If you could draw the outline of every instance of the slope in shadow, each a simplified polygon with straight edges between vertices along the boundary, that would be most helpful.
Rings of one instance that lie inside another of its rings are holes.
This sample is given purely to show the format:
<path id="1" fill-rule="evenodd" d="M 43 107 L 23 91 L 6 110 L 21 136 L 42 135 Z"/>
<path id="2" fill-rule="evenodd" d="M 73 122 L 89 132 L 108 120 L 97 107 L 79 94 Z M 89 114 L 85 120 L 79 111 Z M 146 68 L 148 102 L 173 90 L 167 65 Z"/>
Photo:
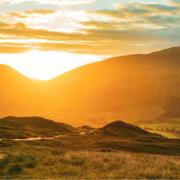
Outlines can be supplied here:
<path id="1" fill-rule="evenodd" d="M 110 123 L 103 127 L 98 130 L 98 132 L 102 134 L 103 135 L 110 135 L 129 137 L 146 136 L 150 135 L 151 133 L 148 132 L 138 127 L 128 123 L 126 123 L 122 121 L 116 121 L 111 123 Z"/>
<path id="2" fill-rule="evenodd" d="M 0 138 L 20 138 L 39 137 L 44 137 L 60 135 L 74 134 L 76 133 L 76 129 L 71 126 L 67 124 L 57 122 L 47 119 L 39 117 L 16 117 L 10 116 L 8 117 L 7 117 L 0 119 Z"/>

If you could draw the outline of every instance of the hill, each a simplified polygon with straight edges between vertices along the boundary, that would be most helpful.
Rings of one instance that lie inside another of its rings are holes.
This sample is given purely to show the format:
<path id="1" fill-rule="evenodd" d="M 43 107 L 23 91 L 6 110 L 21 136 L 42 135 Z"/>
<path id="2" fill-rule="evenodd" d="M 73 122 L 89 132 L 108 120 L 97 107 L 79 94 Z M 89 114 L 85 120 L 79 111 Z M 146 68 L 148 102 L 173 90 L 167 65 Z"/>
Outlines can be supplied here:
<path id="1" fill-rule="evenodd" d="M 75 128 L 67 124 L 59 123 L 46 119 L 38 117 L 7 117 L 0 120 L 0 147 L 4 148 L 8 147 L 17 149 L 25 147 L 33 148 L 34 147 L 41 148 L 45 148 L 52 147 L 63 150 L 82 151 L 122 151 L 139 152 L 160 154 L 164 154 L 179 155 L 180 145 L 180 140 L 176 139 L 171 139 L 165 138 L 157 134 L 153 134 L 140 128 L 137 126 L 120 121 L 116 121 L 108 124 L 101 128 L 94 129 L 88 126 L 84 126 L 80 128 Z"/>
<path id="2" fill-rule="evenodd" d="M 0 116 L 41 116 L 76 125 L 84 125 L 101 126 L 116 119 L 126 119 L 127 122 L 131 122 L 139 124 L 148 123 L 162 123 L 178 125 L 180 117 L 179 111 L 171 108 L 171 104 L 179 108 L 180 73 L 179 69 L 180 63 L 180 47 L 163 50 L 148 54 L 131 55 L 111 58 L 103 61 L 91 64 L 78 68 L 56 78 L 45 82 L 35 81 L 23 77 L 8 67 L 1 67 L 0 70 Z"/>
<path id="3" fill-rule="evenodd" d="M 92 133 L 92 137 L 96 140 L 95 144 L 92 145 L 95 146 L 102 151 L 108 152 L 115 151 L 121 151 L 141 152 L 147 153 L 168 154 L 179 155 L 180 145 L 180 140 L 176 139 L 169 139 L 162 136 L 158 134 L 152 133 L 132 124 L 126 123 L 122 121 L 114 121 L 106 125 L 101 128 L 99 128 Z"/>
<path id="4" fill-rule="evenodd" d="M 12 139 L 19 138 L 21 139 L 25 138 L 40 137 L 47 137 L 61 135 L 67 135 L 74 134 L 76 133 L 76 129 L 69 125 L 57 122 L 39 117 L 9 117 L 11 116 L 0 119 L 0 138 L 8 138 Z"/>
<path id="5" fill-rule="evenodd" d="M 152 136 L 152 134 L 138 127 L 128 123 L 126 123 L 122 121 L 117 121 L 110 123 L 99 129 L 98 129 L 97 133 L 99 133 L 103 135 L 111 135 L 123 137 L 133 137 L 133 138 L 137 137 Z"/>

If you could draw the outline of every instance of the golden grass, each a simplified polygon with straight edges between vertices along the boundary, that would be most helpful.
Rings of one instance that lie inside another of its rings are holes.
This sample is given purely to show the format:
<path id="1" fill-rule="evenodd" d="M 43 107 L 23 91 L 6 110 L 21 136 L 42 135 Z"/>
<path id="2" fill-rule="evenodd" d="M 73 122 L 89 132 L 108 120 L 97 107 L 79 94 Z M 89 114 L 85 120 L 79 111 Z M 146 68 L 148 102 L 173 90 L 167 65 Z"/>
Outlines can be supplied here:
<path id="1" fill-rule="evenodd" d="M 132 178 L 141 178 L 164 179 L 162 178 L 171 179 L 180 179 L 180 156 L 169 156 L 146 154 L 139 153 L 117 152 L 92 152 L 88 151 L 84 152 L 66 152 L 61 150 L 57 150 L 51 149 L 43 151 L 31 150 L 30 152 L 26 151 L 22 154 L 19 152 L 13 152 L 14 154 L 6 157 L 9 162 L 5 164 L 3 168 L 1 168 L 0 173 L 0 178 L 35 178 L 33 179 L 41 178 L 53 178 L 76 179 L 109 179 Z M 28 166 L 28 164 L 33 164 L 33 166 Z"/>

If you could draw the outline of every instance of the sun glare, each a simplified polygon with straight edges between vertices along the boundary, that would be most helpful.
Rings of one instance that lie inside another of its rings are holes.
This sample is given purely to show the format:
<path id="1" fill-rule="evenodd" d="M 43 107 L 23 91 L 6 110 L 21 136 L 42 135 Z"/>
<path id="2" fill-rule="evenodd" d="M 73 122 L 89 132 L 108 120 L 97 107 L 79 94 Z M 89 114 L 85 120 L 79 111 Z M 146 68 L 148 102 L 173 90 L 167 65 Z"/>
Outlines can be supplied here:
<path id="1" fill-rule="evenodd" d="M 0 63 L 8 65 L 15 69 L 24 75 L 29 77 L 33 79 L 42 80 L 48 80 L 73 69 L 78 67 L 101 59 L 100 57 L 93 55 L 74 54 L 72 53 L 51 51 L 47 52 L 35 51 L 30 51 L 25 53 L 19 54 L 0 54 Z"/>

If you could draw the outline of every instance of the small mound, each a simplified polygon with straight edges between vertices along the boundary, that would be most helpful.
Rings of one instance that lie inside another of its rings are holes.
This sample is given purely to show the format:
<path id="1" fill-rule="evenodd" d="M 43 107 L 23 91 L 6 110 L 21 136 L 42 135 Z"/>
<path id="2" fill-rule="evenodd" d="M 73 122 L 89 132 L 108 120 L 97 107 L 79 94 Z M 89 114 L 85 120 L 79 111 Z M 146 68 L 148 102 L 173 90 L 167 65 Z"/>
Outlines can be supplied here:
<path id="1" fill-rule="evenodd" d="M 90 126 L 85 125 L 77 128 L 80 134 L 82 135 L 87 134 L 85 135 L 92 134 L 95 130 L 96 129 Z"/>
<path id="2" fill-rule="evenodd" d="M 129 137 L 146 136 L 150 135 L 152 134 L 142 129 L 141 128 L 128 123 L 126 123 L 122 121 L 116 121 L 111 123 L 110 123 L 103 127 L 98 130 L 97 132 L 103 135 L 111 135 L 120 136 Z"/>
<path id="3" fill-rule="evenodd" d="M 78 129 L 84 131 L 82 130 L 87 131 L 91 131 L 96 129 L 90 126 L 84 125 L 85 126 L 78 127 Z"/>

